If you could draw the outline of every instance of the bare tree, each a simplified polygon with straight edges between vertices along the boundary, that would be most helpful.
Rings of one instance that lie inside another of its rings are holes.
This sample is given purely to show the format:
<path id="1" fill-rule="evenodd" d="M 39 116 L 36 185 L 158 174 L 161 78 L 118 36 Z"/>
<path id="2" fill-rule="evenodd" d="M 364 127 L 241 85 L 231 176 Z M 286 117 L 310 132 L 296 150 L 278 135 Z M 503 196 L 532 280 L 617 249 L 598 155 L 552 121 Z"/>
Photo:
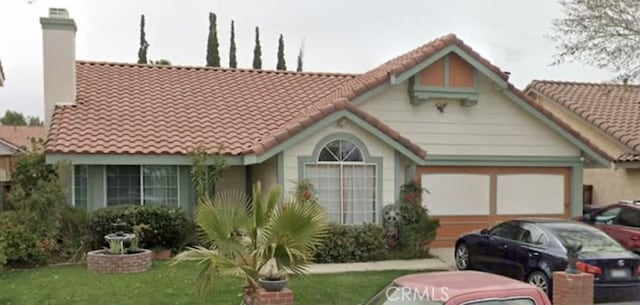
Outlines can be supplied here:
<path id="1" fill-rule="evenodd" d="M 555 33 L 550 37 L 557 45 L 558 53 L 554 64 L 576 61 L 600 68 L 610 70 L 618 74 L 619 79 L 625 82 L 640 80 L 640 1 L 636 0 L 559 0 L 560 4 L 563 6 L 565 15 L 561 18 L 555 19 L 552 27 Z"/>

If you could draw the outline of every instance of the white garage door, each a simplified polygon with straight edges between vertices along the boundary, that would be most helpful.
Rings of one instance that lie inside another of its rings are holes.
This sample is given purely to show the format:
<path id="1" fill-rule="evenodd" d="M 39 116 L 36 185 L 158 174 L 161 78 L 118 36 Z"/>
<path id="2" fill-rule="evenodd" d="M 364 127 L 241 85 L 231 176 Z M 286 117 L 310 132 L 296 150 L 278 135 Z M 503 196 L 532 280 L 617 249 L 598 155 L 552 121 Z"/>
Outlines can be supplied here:
<path id="1" fill-rule="evenodd" d="M 441 227 L 433 247 L 451 247 L 459 235 L 470 231 L 489 227 L 504 220 L 522 217 L 568 217 L 569 205 L 569 190 L 570 168 L 487 167 L 436 167 L 430 166 L 417 169 L 417 178 L 428 193 L 422 196 L 431 216 L 440 219 Z"/>

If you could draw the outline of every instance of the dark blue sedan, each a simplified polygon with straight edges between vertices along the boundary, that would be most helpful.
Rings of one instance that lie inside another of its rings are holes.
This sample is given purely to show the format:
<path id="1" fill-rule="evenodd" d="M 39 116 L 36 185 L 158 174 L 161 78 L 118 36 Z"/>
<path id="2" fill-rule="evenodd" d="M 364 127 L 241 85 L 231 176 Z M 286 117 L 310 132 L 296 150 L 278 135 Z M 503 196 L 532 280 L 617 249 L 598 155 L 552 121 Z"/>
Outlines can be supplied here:
<path id="1" fill-rule="evenodd" d="M 640 256 L 627 250 L 606 234 L 592 226 L 568 220 L 544 219 L 525 219 L 503 222 L 492 228 L 464 235 L 457 240 L 455 250 L 455 259 L 458 270 L 480 270 L 528 282 L 540 288 L 551 296 L 553 271 L 564 271 L 568 266 L 566 244 L 582 244 L 582 250 L 579 254 L 578 267 L 581 271 L 594 274 L 595 302 L 614 301 L 640 301 Z"/>

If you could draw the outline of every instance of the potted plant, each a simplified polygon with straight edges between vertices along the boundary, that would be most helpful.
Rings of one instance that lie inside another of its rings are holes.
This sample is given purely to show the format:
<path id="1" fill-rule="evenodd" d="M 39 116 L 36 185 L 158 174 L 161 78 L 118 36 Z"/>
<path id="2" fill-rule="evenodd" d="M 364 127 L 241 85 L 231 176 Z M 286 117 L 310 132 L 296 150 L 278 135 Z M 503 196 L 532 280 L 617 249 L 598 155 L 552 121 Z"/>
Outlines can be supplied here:
<path id="1" fill-rule="evenodd" d="M 261 287 L 267 291 L 274 292 L 281 291 L 287 286 L 288 282 L 288 278 L 287 273 L 281 270 L 278 270 L 276 262 L 272 259 L 266 266 L 266 272 L 262 274 L 258 281 Z"/>

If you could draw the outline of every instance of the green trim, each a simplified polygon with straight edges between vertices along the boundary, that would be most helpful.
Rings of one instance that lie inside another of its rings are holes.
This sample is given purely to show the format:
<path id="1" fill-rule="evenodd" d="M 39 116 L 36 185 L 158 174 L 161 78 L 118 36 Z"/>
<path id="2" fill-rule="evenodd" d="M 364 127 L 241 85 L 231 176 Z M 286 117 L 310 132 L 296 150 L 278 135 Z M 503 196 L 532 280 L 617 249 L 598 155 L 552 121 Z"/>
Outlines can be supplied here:
<path id="1" fill-rule="evenodd" d="M 351 104 L 352 103 L 356 105 L 359 105 L 370 99 L 387 90 L 391 85 L 388 83 L 384 83 L 372 89 L 367 91 L 351 100 Z"/>
<path id="2" fill-rule="evenodd" d="M 74 20 L 72 19 L 53 18 L 41 17 L 40 22 L 43 29 L 62 30 L 71 30 L 75 32 L 77 31 L 77 27 Z"/>
<path id="3" fill-rule="evenodd" d="M 406 177 L 401 177 L 403 178 L 402 180 L 400 176 L 401 162 L 401 155 L 397 152 L 395 152 L 394 155 L 394 190 L 395 197 L 393 198 L 399 198 L 402 184 L 406 183 L 404 179 Z"/>
<path id="4" fill-rule="evenodd" d="M 450 59 L 449 55 L 446 55 L 444 58 L 444 74 L 443 72 L 444 82 L 443 80 L 444 87 L 449 87 L 450 83 Z M 420 82 L 417 83 L 420 84 Z"/>
<path id="5" fill-rule="evenodd" d="M 276 146 L 270 150 L 259 156 L 253 155 L 244 156 L 244 165 L 248 165 L 252 164 L 261 163 L 275 155 L 289 148 L 342 118 L 347 118 L 358 126 L 367 131 L 411 160 L 419 164 L 424 163 L 424 160 L 396 141 L 385 134 L 376 127 L 370 124 L 348 110 L 340 110 L 324 118 Z"/>
<path id="6" fill-rule="evenodd" d="M 421 71 L 430 65 L 434 63 L 454 50 L 454 45 L 450 45 L 442 49 L 415 66 L 404 72 L 398 75 L 392 75 L 392 84 L 399 84 L 407 80 L 414 75 L 418 74 Z"/>
<path id="7" fill-rule="evenodd" d="M 435 91 L 419 91 L 418 89 L 414 89 L 413 93 L 412 102 L 413 105 L 419 105 L 426 102 L 430 99 L 456 99 L 464 101 L 476 101 L 477 103 L 478 97 L 478 93 L 455 92 Z M 476 104 L 473 102 L 469 102 L 474 105 Z"/>
<path id="8" fill-rule="evenodd" d="M 306 164 L 315 164 L 322 148 L 331 141 L 340 140 L 346 140 L 354 143 L 360 149 L 364 159 L 364 164 L 376 164 L 376 182 L 377 186 L 376 195 L 376 220 L 378 223 L 382 223 L 382 209 L 384 205 L 383 198 L 383 182 L 384 178 L 383 173 L 383 157 L 372 157 L 369 152 L 367 146 L 356 136 L 352 134 L 344 132 L 337 132 L 326 136 L 319 141 L 314 148 L 311 156 L 298 156 L 298 180 L 304 179 L 306 177 L 305 170 Z"/>
<path id="9" fill-rule="evenodd" d="M 602 156 L 596 152 L 579 139 L 574 136 L 573 135 L 536 109 L 528 103 L 510 91 L 506 90 L 502 93 L 525 110 L 534 116 L 566 139 L 575 146 L 584 152 L 597 163 L 604 167 L 610 167 L 610 162 L 607 157 Z"/>
<path id="10" fill-rule="evenodd" d="M 521 166 L 540 167 L 547 167 L 574 166 L 582 163 L 579 157 L 551 157 L 529 156 L 477 156 L 455 155 L 428 155 L 426 161 L 426 165 L 439 166 L 508 166 L 517 167 Z"/>
<path id="11" fill-rule="evenodd" d="M 571 172 L 571 177 L 570 212 L 570 216 L 573 217 L 582 215 L 583 207 L 583 164 L 581 163 L 573 166 Z"/>
<path id="12" fill-rule="evenodd" d="M 100 164 L 107 165 L 191 165 L 192 163 L 188 155 L 137 155 L 133 154 L 127 155 L 89 154 L 46 154 L 46 162 L 52 164 L 57 162 L 66 160 L 71 162 L 73 164 L 79 164 L 96 165 Z M 236 156 L 224 156 L 226 163 L 231 166 L 238 165 L 243 165 L 242 161 L 242 157 Z"/>

